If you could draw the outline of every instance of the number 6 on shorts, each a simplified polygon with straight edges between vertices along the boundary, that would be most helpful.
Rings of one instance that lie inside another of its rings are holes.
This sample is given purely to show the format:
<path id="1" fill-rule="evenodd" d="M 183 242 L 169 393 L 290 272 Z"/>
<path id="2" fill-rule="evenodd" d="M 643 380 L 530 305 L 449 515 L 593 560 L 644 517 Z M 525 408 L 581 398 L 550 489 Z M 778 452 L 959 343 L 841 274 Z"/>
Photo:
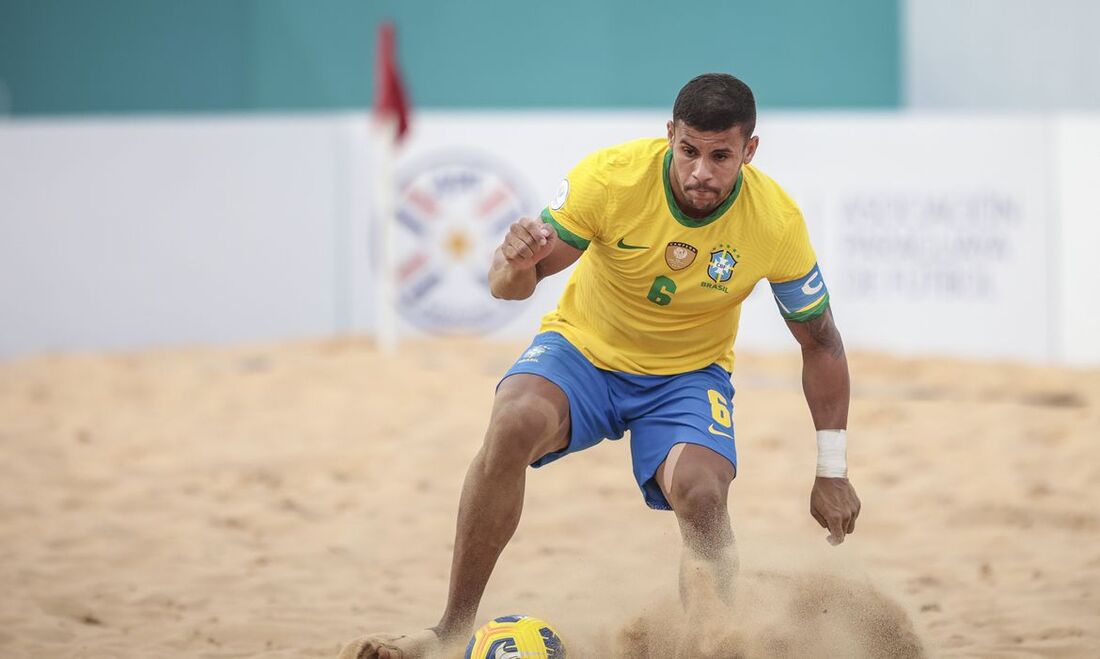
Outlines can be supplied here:
<path id="1" fill-rule="evenodd" d="M 727 428 L 731 428 L 731 415 L 728 403 L 724 396 L 718 391 L 712 389 L 707 391 L 711 409 L 711 413 L 715 422 Z"/>

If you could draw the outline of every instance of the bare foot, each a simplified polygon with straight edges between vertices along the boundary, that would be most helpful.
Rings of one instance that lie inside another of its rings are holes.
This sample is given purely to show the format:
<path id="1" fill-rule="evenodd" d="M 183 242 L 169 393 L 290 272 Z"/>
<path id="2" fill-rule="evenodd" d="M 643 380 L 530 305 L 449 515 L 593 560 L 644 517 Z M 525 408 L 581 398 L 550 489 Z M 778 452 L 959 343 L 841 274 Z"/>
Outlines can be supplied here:
<path id="1" fill-rule="evenodd" d="M 442 656 L 443 644 L 434 631 L 427 629 L 408 635 L 380 634 L 369 634 L 348 643 L 341 652 L 338 659 L 437 659 Z"/>

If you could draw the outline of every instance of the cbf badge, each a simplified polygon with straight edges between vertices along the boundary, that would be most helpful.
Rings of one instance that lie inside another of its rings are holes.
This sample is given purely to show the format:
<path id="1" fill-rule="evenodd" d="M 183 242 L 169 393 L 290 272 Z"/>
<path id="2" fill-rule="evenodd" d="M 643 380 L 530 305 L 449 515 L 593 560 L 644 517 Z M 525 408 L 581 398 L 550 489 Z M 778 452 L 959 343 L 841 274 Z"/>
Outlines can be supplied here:
<path id="1" fill-rule="evenodd" d="M 665 257 L 666 263 L 672 271 L 678 271 L 688 267 L 694 260 L 697 254 L 697 249 L 689 244 L 681 242 L 671 242 L 666 246 Z"/>
<path id="2" fill-rule="evenodd" d="M 530 190 L 506 165 L 481 155 L 452 153 L 419 159 L 403 169 L 399 178 L 397 217 L 397 307 L 402 317 L 410 323 L 430 332 L 442 334 L 479 334 L 501 326 L 518 314 L 517 303 L 493 299 L 489 292 L 487 274 L 495 251 L 511 223 L 536 208 Z"/>
<path id="3" fill-rule="evenodd" d="M 720 245 L 710 252 L 710 260 L 707 271 L 708 276 L 716 283 L 722 283 L 729 280 L 732 276 L 733 269 L 738 262 L 737 257 L 737 250 L 731 249 L 729 245 Z"/>

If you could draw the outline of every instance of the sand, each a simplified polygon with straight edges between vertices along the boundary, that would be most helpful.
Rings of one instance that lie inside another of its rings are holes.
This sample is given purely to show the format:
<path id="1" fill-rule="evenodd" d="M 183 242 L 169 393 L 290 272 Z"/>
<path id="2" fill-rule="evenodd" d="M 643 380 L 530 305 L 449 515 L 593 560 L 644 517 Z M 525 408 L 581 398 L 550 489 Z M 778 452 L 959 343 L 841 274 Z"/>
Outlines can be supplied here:
<path id="1" fill-rule="evenodd" d="M 100 355 L 40 356 L 0 364 L 0 657 L 335 657 L 342 642 L 369 630 L 409 631 L 436 622 L 445 593 L 458 489 L 484 431 L 494 383 L 523 347 L 454 339 L 409 343 L 395 356 L 380 356 L 367 341 L 348 340 Z M 743 568 L 737 619 L 729 621 L 750 656 L 889 656 L 911 640 L 932 656 L 1098 656 L 1100 643 L 1100 372 L 854 354 L 849 466 L 865 507 L 853 537 L 835 549 L 807 512 L 815 455 L 812 427 L 800 392 L 798 355 L 741 355 L 735 375 L 737 431 L 741 468 L 730 497 Z M 676 625 L 675 579 L 679 540 L 672 514 L 646 510 L 631 477 L 626 441 L 601 446 L 530 474 L 525 515 L 489 586 L 480 618 L 523 612 L 556 622 L 575 657 L 656 656 Z"/>

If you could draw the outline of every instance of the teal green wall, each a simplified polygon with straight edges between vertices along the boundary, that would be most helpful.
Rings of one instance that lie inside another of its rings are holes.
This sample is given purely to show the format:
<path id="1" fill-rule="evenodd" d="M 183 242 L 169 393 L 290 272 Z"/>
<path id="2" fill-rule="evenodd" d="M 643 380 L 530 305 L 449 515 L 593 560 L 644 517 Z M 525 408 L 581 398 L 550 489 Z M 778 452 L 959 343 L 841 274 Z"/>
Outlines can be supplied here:
<path id="1" fill-rule="evenodd" d="M 463 1 L 455 0 L 0 0 L 0 80 L 7 86 L 12 113 L 21 114 L 212 111 L 267 109 L 361 108 L 371 101 L 375 27 L 387 17 L 397 24 L 400 62 L 415 106 L 425 108 L 606 107 L 669 107 L 680 85 L 698 72 L 720 70 L 737 74 L 753 87 L 761 105 L 772 107 L 895 108 L 900 100 L 899 0 L 756 0 L 708 0 L 661 3 L 644 0 Z"/>

